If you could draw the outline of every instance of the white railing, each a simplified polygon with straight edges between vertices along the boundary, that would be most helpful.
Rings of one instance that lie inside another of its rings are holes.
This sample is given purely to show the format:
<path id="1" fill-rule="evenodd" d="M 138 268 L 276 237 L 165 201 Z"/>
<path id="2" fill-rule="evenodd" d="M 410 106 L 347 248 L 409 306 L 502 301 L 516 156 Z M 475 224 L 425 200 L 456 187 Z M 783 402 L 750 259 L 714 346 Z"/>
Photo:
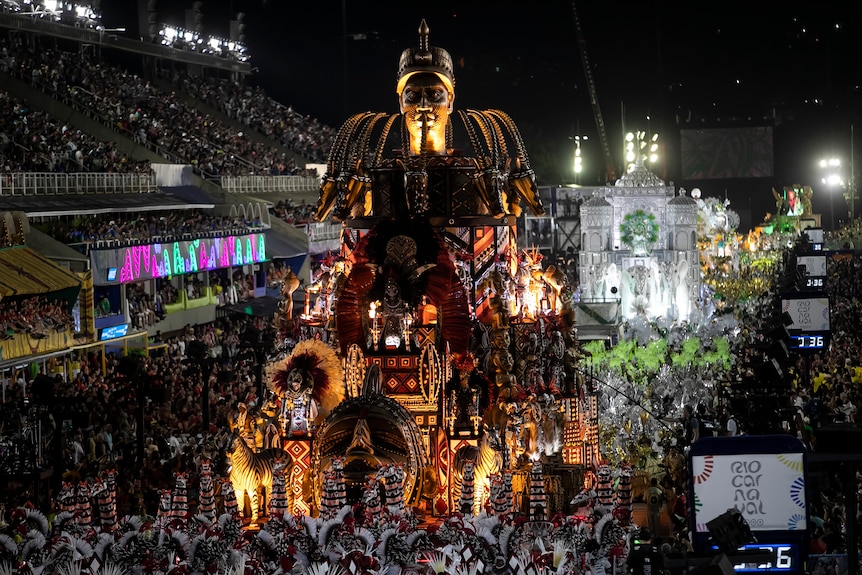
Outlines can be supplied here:
<path id="1" fill-rule="evenodd" d="M 149 193 L 158 191 L 153 173 L 62 173 L 40 172 L 22 172 L 0 174 L 0 196 L 21 196 L 124 193 Z"/>
<path id="2" fill-rule="evenodd" d="M 312 242 L 332 240 L 340 240 L 342 232 L 344 228 L 342 224 L 338 223 L 313 223 L 308 225 L 308 229 L 309 241 Z"/>
<path id="3" fill-rule="evenodd" d="M 258 193 L 281 192 L 315 192 L 319 191 L 320 178 L 309 176 L 221 176 L 221 188 L 230 193 Z"/>

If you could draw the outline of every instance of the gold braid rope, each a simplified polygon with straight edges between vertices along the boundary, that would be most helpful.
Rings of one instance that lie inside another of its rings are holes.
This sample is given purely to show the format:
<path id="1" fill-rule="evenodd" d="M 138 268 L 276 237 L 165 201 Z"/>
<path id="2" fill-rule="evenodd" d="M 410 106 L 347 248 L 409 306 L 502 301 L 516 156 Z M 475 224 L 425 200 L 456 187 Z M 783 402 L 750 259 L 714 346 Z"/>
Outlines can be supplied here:
<path id="1" fill-rule="evenodd" d="M 508 160 L 509 156 L 507 143 L 500 125 L 495 116 L 489 113 L 489 111 L 482 111 L 481 113 L 483 117 L 488 123 L 495 137 L 498 148 L 497 165 L 502 172 L 507 171 L 506 161 Z"/>
<path id="2" fill-rule="evenodd" d="M 402 114 L 401 117 L 401 138 L 402 154 L 402 158 L 405 159 L 409 157 L 409 150 L 408 133 L 406 116 Z"/>
<path id="3" fill-rule="evenodd" d="M 351 133 L 342 158 L 342 162 L 341 171 L 346 172 L 352 175 L 357 165 L 356 159 L 361 155 L 362 134 L 367 130 L 369 124 L 377 114 L 370 112 L 364 112 L 358 120 Z"/>
<path id="4" fill-rule="evenodd" d="M 327 170 L 321 183 L 317 207 L 314 217 L 319 221 L 323 221 L 329 213 L 336 202 L 340 193 L 338 180 L 341 172 L 345 167 L 349 142 L 350 142 L 357 127 L 369 112 L 354 114 L 342 125 L 337 134 L 327 160 Z"/>
<path id="5" fill-rule="evenodd" d="M 338 140 L 333 147 L 331 167 L 327 180 L 322 185 L 322 191 L 318 204 L 318 212 L 315 216 L 319 219 L 328 214 L 334 204 L 336 211 L 335 217 L 342 217 L 351 203 L 350 198 L 355 194 L 350 190 L 349 181 L 345 178 L 351 176 L 351 160 L 355 153 L 353 144 L 357 132 L 370 116 L 374 116 L 372 112 L 363 112 L 351 116 L 339 131 Z M 327 201 L 322 203 L 325 196 Z"/>
<path id="6" fill-rule="evenodd" d="M 351 159 L 351 164 L 356 173 L 363 173 L 366 171 L 362 169 L 362 162 L 367 158 L 371 134 L 375 126 L 387 113 L 377 113 L 367 121 L 366 126 L 361 136 L 358 140 L 358 145 L 353 146 L 353 153 Z"/>
<path id="7" fill-rule="evenodd" d="M 446 150 L 452 150 L 454 147 L 454 138 L 452 122 L 451 121 L 451 117 L 447 119 L 447 123 L 445 133 Z"/>
<path id="8" fill-rule="evenodd" d="M 493 109 L 486 112 L 500 119 L 505 126 L 515 144 L 520 170 L 526 172 L 530 171 L 530 167 L 525 145 L 519 130 L 514 122 L 508 114 L 500 110 Z"/>
<path id="9" fill-rule="evenodd" d="M 485 142 L 488 155 L 479 167 L 480 171 L 475 180 L 480 197 L 492 215 L 497 216 L 504 214 L 502 188 L 500 181 L 502 163 L 506 153 L 505 141 L 501 136 L 499 128 L 493 120 L 482 111 L 468 110 L 468 117 L 475 121 L 481 132 Z M 474 148 L 478 154 L 483 152 L 477 142 L 477 138 L 473 132 Z M 474 122 L 464 120 L 470 133 Z"/>
<path id="10" fill-rule="evenodd" d="M 419 169 L 423 171 L 427 168 L 427 141 L 429 129 L 428 126 L 427 114 L 423 114 L 422 118 L 423 118 L 420 142 Z"/>
<path id="11" fill-rule="evenodd" d="M 329 174 L 335 178 L 345 166 L 345 158 L 348 146 L 358 125 L 370 112 L 363 112 L 351 116 L 342 126 L 339 130 L 329 156 L 328 163 Z"/>
<path id="12" fill-rule="evenodd" d="M 468 114 L 461 110 L 457 111 L 462 122 L 465 127 L 469 140 L 477 156 L 477 163 L 480 170 L 486 170 L 491 159 L 491 151 L 482 146 L 479 140 L 473 125 Z"/>
<path id="13" fill-rule="evenodd" d="M 523 140 L 517 127 L 509 115 L 499 110 L 488 110 L 489 114 L 497 118 L 503 123 L 514 142 L 517 153 L 516 166 L 508 171 L 509 187 L 515 194 L 525 200 L 536 216 L 544 213 L 544 208 L 535 183 L 535 175 L 530 166 Z M 517 206 L 518 200 L 511 202 L 517 212 L 521 209 Z"/>
<path id="14" fill-rule="evenodd" d="M 400 117 L 400 114 L 391 114 L 384 127 L 378 142 L 372 166 L 376 166 L 380 165 L 385 148 L 386 141 L 388 140 L 389 134 L 394 123 L 397 118 Z"/>
<path id="15" fill-rule="evenodd" d="M 351 153 L 347 172 L 349 176 L 347 187 L 349 192 L 342 205 L 339 206 L 339 215 L 345 216 L 352 212 L 357 203 L 362 202 L 361 215 L 366 215 L 368 206 L 365 200 L 371 181 L 362 163 L 367 157 L 371 135 L 377 123 L 388 114 L 385 113 L 368 113 L 362 120 L 360 124 L 365 124 L 358 138 L 352 139 Z"/>

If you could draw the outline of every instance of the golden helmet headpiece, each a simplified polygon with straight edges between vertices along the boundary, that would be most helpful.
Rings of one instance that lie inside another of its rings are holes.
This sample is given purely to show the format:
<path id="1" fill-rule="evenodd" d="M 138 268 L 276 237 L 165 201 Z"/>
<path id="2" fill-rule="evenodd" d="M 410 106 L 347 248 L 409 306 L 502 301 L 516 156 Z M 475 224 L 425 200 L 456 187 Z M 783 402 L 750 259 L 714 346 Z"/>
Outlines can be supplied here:
<path id="1" fill-rule="evenodd" d="M 451 56 L 445 49 L 429 46 L 429 27 L 423 18 L 419 28 L 419 48 L 408 48 L 402 52 L 399 62 L 396 93 L 400 95 L 410 77 L 420 73 L 433 73 L 444 83 L 450 93 L 454 93 L 454 68 Z"/>

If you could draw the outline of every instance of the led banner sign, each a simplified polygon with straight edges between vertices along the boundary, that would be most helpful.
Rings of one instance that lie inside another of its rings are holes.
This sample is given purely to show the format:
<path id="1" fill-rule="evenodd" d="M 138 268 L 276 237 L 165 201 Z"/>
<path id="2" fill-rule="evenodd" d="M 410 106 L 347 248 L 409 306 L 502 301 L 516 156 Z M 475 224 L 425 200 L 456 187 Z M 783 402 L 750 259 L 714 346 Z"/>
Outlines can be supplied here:
<path id="1" fill-rule="evenodd" d="M 235 266 L 239 266 L 266 261 L 265 235 L 261 232 L 252 234 L 159 243 L 92 250 L 90 254 L 95 285 L 108 285 L 133 282 Z"/>

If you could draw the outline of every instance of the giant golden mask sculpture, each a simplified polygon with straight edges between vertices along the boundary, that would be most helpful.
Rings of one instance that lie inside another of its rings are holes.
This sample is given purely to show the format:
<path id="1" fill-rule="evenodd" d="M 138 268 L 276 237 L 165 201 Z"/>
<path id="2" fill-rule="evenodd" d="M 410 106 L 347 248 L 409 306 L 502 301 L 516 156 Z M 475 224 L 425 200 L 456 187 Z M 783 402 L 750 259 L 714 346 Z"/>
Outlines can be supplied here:
<path id="1" fill-rule="evenodd" d="M 314 219 L 322 221 L 331 216 L 336 221 L 370 218 L 436 218 L 452 225 L 458 217 L 488 217 L 495 219 L 519 215 L 525 205 L 534 215 L 543 215 L 544 209 L 520 133 L 510 116 L 498 110 L 454 110 L 455 82 L 452 57 L 445 49 L 430 46 L 428 25 L 421 21 L 418 46 L 404 50 L 399 61 L 396 88 L 400 112 L 396 114 L 365 112 L 350 117 L 340 129 L 330 153 Z M 444 174 L 460 174 L 463 179 L 448 181 Z"/>

